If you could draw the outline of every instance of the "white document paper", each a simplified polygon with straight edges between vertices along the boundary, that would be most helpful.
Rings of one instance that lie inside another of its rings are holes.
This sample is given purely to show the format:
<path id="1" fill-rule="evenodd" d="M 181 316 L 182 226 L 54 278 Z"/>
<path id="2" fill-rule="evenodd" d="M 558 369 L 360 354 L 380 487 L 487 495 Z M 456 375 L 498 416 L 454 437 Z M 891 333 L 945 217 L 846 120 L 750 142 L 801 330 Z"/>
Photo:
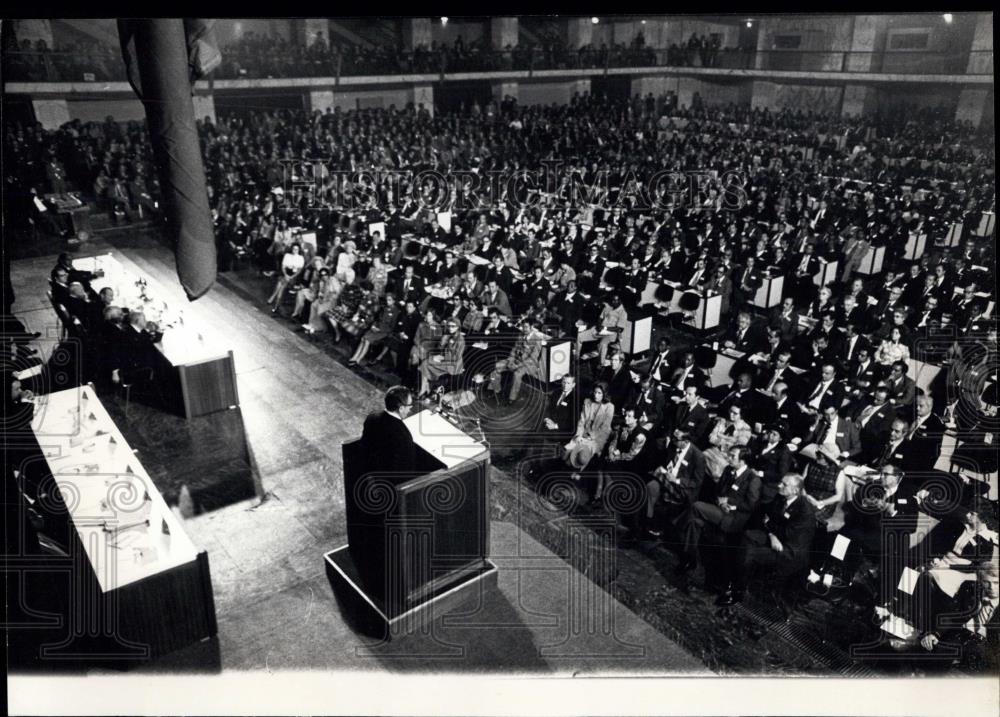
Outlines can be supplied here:
<path id="1" fill-rule="evenodd" d="M 851 541 L 841 534 L 838 534 L 831 550 L 831 555 L 835 558 L 842 561 L 844 558 Z"/>

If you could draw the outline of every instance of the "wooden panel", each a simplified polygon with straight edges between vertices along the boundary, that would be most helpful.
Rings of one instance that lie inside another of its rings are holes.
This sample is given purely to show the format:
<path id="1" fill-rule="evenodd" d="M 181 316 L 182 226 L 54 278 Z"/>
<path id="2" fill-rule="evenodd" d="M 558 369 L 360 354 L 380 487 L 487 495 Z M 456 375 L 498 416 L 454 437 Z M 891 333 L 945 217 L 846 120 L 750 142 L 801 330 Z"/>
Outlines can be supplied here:
<path id="1" fill-rule="evenodd" d="M 180 380 L 185 415 L 189 418 L 228 409 L 239 404 L 236 386 L 235 373 L 231 351 L 228 356 L 219 359 L 196 364 L 177 367 Z"/>

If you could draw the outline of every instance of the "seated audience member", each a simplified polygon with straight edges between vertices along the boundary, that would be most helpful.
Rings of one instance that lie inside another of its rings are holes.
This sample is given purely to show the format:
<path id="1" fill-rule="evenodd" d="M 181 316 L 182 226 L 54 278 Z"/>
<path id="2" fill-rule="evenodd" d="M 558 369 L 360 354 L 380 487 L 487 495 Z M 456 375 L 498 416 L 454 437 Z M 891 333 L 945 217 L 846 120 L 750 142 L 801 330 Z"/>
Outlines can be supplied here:
<path id="1" fill-rule="evenodd" d="M 268 300 L 271 307 L 271 313 L 276 313 L 280 307 L 287 289 L 298 277 L 305 267 L 305 258 L 301 250 L 301 244 L 294 242 L 283 256 L 275 288 Z"/>
<path id="2" fill-rule="evenodd" d="M 752 436 L 752 428 L 742 418 L 742 407 L 740 403 L 736 402 L 729 405 L 728 416 L 719 418 L 709 436 L 708 441 L 710 447 L 704 453 L 708 474 L 718 480 L 729 463 L 729 450 L 734 447 L 748 445 Z"/>
<path id="3" fill-rule="evenodd" d="M 625 358 L 622 353 L 616 352 L 610 356 L 610 364 L 599 372 L 598 378 L 607 388 L 607 400 L 614 404 L 616 411 L 620 411 L 632 402 L 638 387 L 638 374 L 634 373 L 625 363 Z"/>
<path id="4" fill-rule="evenodd" d="M 837 380 L 837 370 L 834 364 L 826 363 L 822 365 L 819 379 L 810 384 L 806 384 L 805 397 L 798 405 L 805 414 L 817 415 L 829 407 L 839 409 L 844 399 L 844 390 L 842 386 Z"/>
<path id="5" fill-rule="evenodd" d="M 912 411 L 917 389 L 915 381 L 907 376 L 908 366 L 906 362 L 898 361 L 891 364 L 889 374 L 884 380 L 888 387 L 890 400 L 897 408 Z"/>
<path id="6" fill-rule="evenodd" d="M 590 398 L 584 400 L 584 404 L 577 423 L 576 434 L 565 447 L 564 461 L 574 472 L 574 478 L 579 479 L 581 471 L 585 470 L 595 455 L 600 454 L 604 449 L 611 434 L 615 406 L 606 399 L 607 387 L 599 382 L 594 385 Z"/>
<path id="7" fill-rule="evenodd" d="M 710 421 L 708 413 L 701 401 L 698 387 L 690 386 L 685 389 L 683 398 L 674 409 L 672 416 L 668 416 L 668 430 L 682 429 L 692 442 L 699 443 L 705 437 Z"/>
<path id="8" fill-rule="evenodd" d="M 961 510 L 961 518 L 949 518 L 937 526 L 934 531 L 944 533 L 943 551 L 929 556 L 923 551 L 911 556 L 908 562 L 914 566 L 918 576 L 910 594 L 900 596 L 893 609 L 914 629 L 912 637 L 900 640 L 899 647 L 909 647 L 909 642 L 918 643 L 925 652 L 933 652 L 940 646 L 969 646 L 970 642 L 984 641 L 987 636 L 987 627 L 997 607 L 1000 587 L 996 556 L 1000 542 L 996 531 L 990 529 L 976 510 Z M 876 615 L 887 615 L 888 611 L 877 610 Z"/>
<path id="9" fill-rule="evenodd" d="M 789 385 L 782 380 L 773 385 L 771 394 L 773 401 L 770 419 L 786 427 L 787 438 L 804 438 L 811 429 L 811 418 L 802 412 L 798 404 L 789 394 Z"/>
<path id="10" fill-rule="evenodd" d="M 892 327 L 887 338 L 881 342 L 875 354 L 875 360 L 883 366 L 890 366 L 898 362 L 907 362 L 910 357 L 910 351 L 908 345 L 904 342 L 903 333 L 898 327 Z"/>
<path id="11" fill-rule="evenodd" d="M 652 477 L 646 484 L 646 508 L 636 532 L 655 538 L 662 537 L 664 529 L 668 528 L 696 502 L 702 489 L 706 469 L 703 453 L 694 445 L 689 433 L 681 427 L 673 431 L 669 446 L 653 463 Z"/>
<path id="12" fill-rule="evenodd" d="M 799 455 L 808 460 L 813 460 L 819 450 L 824 450 L 832 458 L 840 462 L 857 459 L 861 454 L 861 442 L 857 427 L 850 419 L 841 416 L 837 408 L 832 405 L 826 405 L 820 415 L 820 419 L 811 433 L 803 442 Z"/>
<path id="13" fill-rule="evenodd" d="M 665 389 L 669 391 L 674 400 L 679 400 L 684 394 L 688 387 L 693 387 L 701 390 L 707 381 L 707 377 L 704 371 L 696 365 L 695 354 L 690 351 L 685 351 L 681 356 L 679 365 L 669 372 L 668 378 L 665 382 Z"/>
<path id="14" fill-rule="evenodd" d="M 786 343 L 791 344 L 795 339 L 798 333 L 799 315 L 795 308 L 794 299 L 792 296 L 785 297 L 781 305 L 772 309 L 769 315 L 769 326 L 778 330 L 782 340 Z"/>
<path id="15" fill-rule="evenodd" d="M 724 337 L 723 346 L 750 355 L 766 351 L 766 335 L 763 327 L 753 324 L 751 314 L 741 311 L 738 316 L 736 325 Z"/>
<path id="16" fill-rule="evenodd" d="M 533 376 L 537 378 L 541 375 L 543 367 L 542 357 L 544 336 L 540 333 L 538 326 L 531 321 L 526 320 L 522 322 L 520 335 L 512 348 L 508 357 L 497 362 L 490 376 L 489 390 L 496 395 L 500 394 L 503 375 L 509 373 L 511 377 L 511 385 L 508 398 L 508 405 L 515 403 L 519 400 L 522 382 L 525 376 Z"/>
<path id="17" fill-rule="evenodd" d="M 769 503 L 777 494 L 779 484 L 783 476 L 791 470 L 792 455 L 787 446 L 782 427 L 778 424 L 772 424 L 764 428 L 762 435 L 753 438 L 748 444 L 748 462 L 761 478 L 761 503 Z"/>
<path id="18" fill-rule="evenodd" d="M 872 452 L 867 458 L 866 464 L 875 469 L 881 469 L 888 464 L 893 463 L 902 471 L 917 471 L 930 468 L 919 465 L 919 457 L 914 448 L 913 444 L 908 438 L 910 430 L 910 423 L 898 417 L 893 420 L 887 437 Z"/>
<path id="19" fill-rule="evenodd" d="M 896 464 L 886 463 L 880 473 L 868 487 L 856 490 L 853 500 L 844 502 L 844 526 L 839 533 L 851 541 L 843 560 L 843 578 L 847 581 L 851 580 L 862 558 L 866 558 L 884 573 L 882 583 L 895 585 L 903 566 L 903 561 L 909 548 L 909 537 L 917 527 L 917 515 L 919 504 L 916 485 L 906 477 Z M 885 537 L 892 532 L 892 539 Z"/>
<path id="20" fill-rule="evenodd" d="M 427 346 L 427 355 L 421 362 L 418 369 L 420 379 L 419 392 L 420 397 L 428 397 L 431 391 L 446 380 L 453 381 L 461 376 L 463 369 L 463 358 L 465 347 L 464 336 L 460 333 L 458 324 L 453 318 L 444 322 L 444 333 L 436 343 Z M 444 390 L 453 390 L 451 385 Z"/>
<path id="21" fill-rule="evenodd" d="M 617 343 L 629 324 L 626 310 L 619 295 L 615 293 L 610 297 L 610 301 L 603 307 L 597 327 L 592 328 L 579 332 L 576 338 L 576 349 L 578 357 L 582 353 L 581 349 L 584 342 L 598 341 L 598 358 L 601 365 L 605 364 L 609 345 Z"/>
<path id="22" fill-rule="evenodd" d="M 561 380 L 560 387 L 552 391 L 548 397 L 545 415 L 543 419 L 544 437 L 556 440 L 566 440 L 576 433 L 577 422 L 581 414 L 581 402 L 575 378 L 572 374 L 565 374 Z"/>
<path id="23" fill-rule="evenodd" d="M 921 395 L 916 398 L 916 409 L 909 433 L 909 437 L 915 454 L 914 463 L 926 470 L 931 470 L 937 462 L 941 454 L 943 437 L 946 431 L 946 427 L 941 419 L 933 413 L 933 401 L 928 395 Z"/>
<path id="24" fill-rule="evenodd" d="M 792 353 L 787 349 L 783 349 L 778 352 L 773 365 L 766 365 L 759 370 L 757 381 L 757 387 L 763 392 L 773 397 L 774 387 L 777 383 L 782 382 L 788 387 L 795 387 L 798 382 L 798 377 L 792 369 L 790 364 Z M 796 391 L 790 389 L 793 394 Z"/>
<path id="25" fill-rule="evenodd" d="M 897 409 L 888 399 L 888 387 L 881 383 L 875 386 L 871 399 L 864 401 L 859 409 L 855 412 L 854 421 L 858 428 L 862 449 L 861 456 L 863 462 L 877 450 L 888 436 L 891 426 L 897 415 Z"/>
<path id="26" fill-rule="evenodd" d="M 872 395 L 875 386 L 879 383 L 886 373 L 884 368 L 871 358 L 870 349 L 863 347 L 856 351 L 856 359 L 847 366 L 845 373 L 845 381 L 850 409 L 856 409 Z"/>
<path id="27" fill-rule="evenodd" d="M 623 411 L 623 423 L 613 432 L 607 447 L 607 451 L 598 471 L 596 486 L 592 500 L 594 504 L 599 504 L 613 481 L 629 481 L 635 484 L 632 488 L 637 489 L 643 485 L 648 473 L 648 458 L 650 443 L 647 432 L 640 423 L 639 416 L 634 408 L 629 407 Z"/>
<path id="28" fill-rule="evenodd" d="M 649 363 L 648 374 L 656 381 L 661 384 L 668 383 L 671 374 L 670 355 L 670 349 L 669 344 L 666 338 L 661 336 L 657 339 L 655 351 L 652 355 Z M 692 364 L 694 363 L 692 353 Z"/>
<path id="29" fill-rule="evenodd" d="M 741 601 L 752 576 L 765 571 L 772 577 L 771 584 L 777 586 L 777 599 L 784 610 L 794 604 L 793 592 L 795 583 L 808 568 L 811 548 L 817 523 L 812 505 L 804 498 L 803 477 L 790 472 L 782 478 L 778 488 L 778 495 L 765 510 L 763 529 L 749 529 L 743 537 L 739 551 L 735 555 L 735 567 L 732 571 L 732 586 L 721 594 L 716 604 L 722 606 L 732 605 Z"/>
<path id="30" fill-rule="evenodd" d="M 376 320 L 368 330 L 363 333 L 354 354 L 348 361 L 348 365 L 355 365 L 364 360 L 372 347 L 381 347 L 395 327 L 400 311 L 394 296 L 387 293 L 384 298 L 385 303 L 379 310 Z M 384 349 L 378 358 L 385 354 Z M 378 359 L 369 363 L 374 364 Z"/>
<path id="31" fill-rule="evenodd" d="M 727 569 L 732 563 L 726 559 L 726 553 L 738 545 L 744 529 L 757 506 L 760 496 L 760 479 L 746 461 L 747 454 L 746 447 L 729 448 L 727 466 L 718 482 L 710 481 L 702 492 L 705 499 L 696 501 L 680 519 L 678 525 L 684 538 L 683 548 L 684 558 L 677 571 L 683 573 L 695 567 L 699 558 L 699 547 L 706 547 L 705 566 L 707 587 L 723 587 L 731 581 Z M 710 528 L 722 534 L 713 537 L 706 546 L 701 546 L 703 531 Z"/>
<path id="32" fill-rule="evenodd" d="M 629 407 L 634 408 L 640 423 L 647 423 L 652 426 L 652 430 L 656 433 L 662 428 L 665 419 L 666 403 L 664 395 L 651 376 L 646 375 L 640 379 L 639 389 Z"/>

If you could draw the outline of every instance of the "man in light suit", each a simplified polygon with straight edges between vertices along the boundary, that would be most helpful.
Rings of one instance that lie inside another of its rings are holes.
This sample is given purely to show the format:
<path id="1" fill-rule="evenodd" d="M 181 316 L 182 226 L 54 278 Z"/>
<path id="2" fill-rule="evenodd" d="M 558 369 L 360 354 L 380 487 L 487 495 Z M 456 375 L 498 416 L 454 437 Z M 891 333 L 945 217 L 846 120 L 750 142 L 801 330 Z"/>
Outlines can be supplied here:
<path id="1" fill-rule="evenodd" d="M 545 338 L 535 321 L 525 320 L 522 324 L 522 332 L 512 348 L 508 357 L 497 362 L 490 377 L 489 388 L 494 394 L 499 393 L 504 373 L 511 373 L 511 384 L 508 400 L 508 405 L 515 403 L 519 400 L 520 389 L 525 375 L 540 376 L 542 372 L 542 358 L 543 344 Z"/>

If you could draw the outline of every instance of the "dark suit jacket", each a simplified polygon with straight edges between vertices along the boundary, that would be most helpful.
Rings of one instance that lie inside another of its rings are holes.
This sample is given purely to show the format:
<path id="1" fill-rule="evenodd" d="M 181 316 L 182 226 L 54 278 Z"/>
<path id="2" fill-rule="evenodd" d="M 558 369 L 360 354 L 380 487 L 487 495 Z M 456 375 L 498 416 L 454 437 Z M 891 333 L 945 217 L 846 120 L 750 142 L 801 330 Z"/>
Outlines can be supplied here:
<path id="1" fill-rule="evenodd" d="M 786 507 L 784 499 L 779 496 L 771 503 L 765 514 L 764 528 L 768 533 L 773 534 L 781 542 L 783 549 L 778 555 L 781 562 L 785 563 L 786 567 L 794 569 L 805 567 L 808 563 L 816 526 L 815 510 L 811 503 L 803 497 L 798 497 L 791 505 Z"/>
<path id="2" fill-rule="evenodd" d="M 843 453 L 848 453 L 852 459 L 859 455 L 861 451 L 861 440 L 856 425 L 848 419 L 840 417 L 837 422 L 835 442 L 839 450 Z M 810 435 L 804 442 L 805 444 L 816 443 L 821 443 L 826 432 L 825 420 L 821 419 Z"/>
<path id="3" fill-rule="evenodd" d="M 897 414 L 897 408 L 890 403 L 883 404 L 869 419 L 865 426 L 860 425 L 860 416 L 872 402 L 867 400 L 862 407 L 852 417 L 858 426 L 863 446 L 868 453 L 876 446 L 881 446 L 888 435 L 891 425 Z"/>
<path id="4" fill-rule="evenodd" d="M 756 507 L 760 499 L 761 489 L 761 480 L 748 465 L 740 475 L 736 477 L 734 469 L 727 465 L 716 487 L 716 499 L 727 498 L 729 505 L 734 506 L 736 510 L 725 513 L 720 524 L 720 528 L 723 532 L 730 533 L 742 531 Z"/>
<path id="5" fill-rule="evenodd" d="M 544 436 L 571 436 L 575 434 L 582 405 L 579 389 L 575 385 L 573 390 L 564 401 L 560 401 L 562 394 L 561 386 L 549 393 L 547 401 L 546 417 L 557 423 L 558 429 L 554 431 L 543 429 Z"/>
<path id="6" fill-rule="evenodd" d="M 916 430 L 910 438 L 918 458 L 919 464 L 926 470 L 932 469 L 941 453 L 941 445 L 946 428 L 943 422 L 937 415 L 931 414 Z"/>
<path id="7" fill-rule="evenodd" d="M 778 484 L 785 474 L 791 470 L 791 454 L 785 443 L 780 442 L 766 454 L 763 452 L 767 446 L 767 439 L 763 435 L 751 440 L 749 445 L 750 453 L 749 461 L 752 466 L 762 477 L 762 500 L 770 500 L 776 493 Z"/>
<path id="8" fill-rule="evenodd" d="M 699 404 L 691 409 L 686 402 L 682 402 L 676 407 L 673 419 L 672 429 L 680 428 L 689 432 L 692 442 L 696 444 L 702 440 L 709 424 L 709 417 L 705 407 Z"/>
<path id="9" fill-rule="evenodd" d="M 799 313 L 795 309 L 787 319 L 783 317 L 782 307 L 778 306 L 771 310 L 769 317 L 769 325 L 770 327 L 779 329 L 782 340 L 786 342 L 793 341 L 798 331 Z"/>
<path id="10" fill-rule="evenodd" d="M 677 471 L 677 475 L 680 485 L 672 485 L 666 489 L 673 495 L 688 504 L 693 504 L 697 499 L 701 490 L 706 470 L 706 465 L 703 453 L 695 445 L 691 444 Z M 676 454 L 676 446 L 672 445 L 657 462 L 659 466 L 667 467 Z"/>
<path id="11" fill-rule="evenodd" d="M 897 384 L 889 381 L 889 397 L 898 407 L 908 407 L 912 406 L 916 396 L 916 385 L 914 381 L 907 376 L 903 376 L 902 380 Z"/>
<path id="12" fill-rule="evenodd" d="M 401 420 L 385 411 L 369 414 L 365 420 L 361 439 L 365 450 L 368 472 L 391 473 L 387 478 L 397 484 L 416 477 L 415 468 L 415 445 L 409 430 Z"/>
<path id="13" fill-rule="evenodd" d="M 766 351 L 768 347 L 766 333 L 763 327 L 758 324 L 751 323 L 741 340 L 739 337 L 739 329 L 735 326 L 725 335 L 724 340 L 731 341 L 735 344 L 735 350 L 749 354 Z"/>
<path id="14" fill-rule="evenodd" d="M 608 385 L 607 399 L 614 404 L 615 413 L 620 414 L 626 405 L 631 404 L 634 394 L 638 388 L 637 384 L 632 380 L 629 367 L 623 364 L 616 375 L 610 366 L 604 368 L 599 374 L 599 380 L 604 382 Z"/>
<path id="15" fill-rule="evenodd" d="M 411 280 L 408 291 L 404 289 L 405 277 L 401 274 L 396 284 L 395 293 L 398 300 L 402 303 L 412 300 L 419 304 L 420 300 L 424 294 L 424 280 L 415 272 Z"/>

